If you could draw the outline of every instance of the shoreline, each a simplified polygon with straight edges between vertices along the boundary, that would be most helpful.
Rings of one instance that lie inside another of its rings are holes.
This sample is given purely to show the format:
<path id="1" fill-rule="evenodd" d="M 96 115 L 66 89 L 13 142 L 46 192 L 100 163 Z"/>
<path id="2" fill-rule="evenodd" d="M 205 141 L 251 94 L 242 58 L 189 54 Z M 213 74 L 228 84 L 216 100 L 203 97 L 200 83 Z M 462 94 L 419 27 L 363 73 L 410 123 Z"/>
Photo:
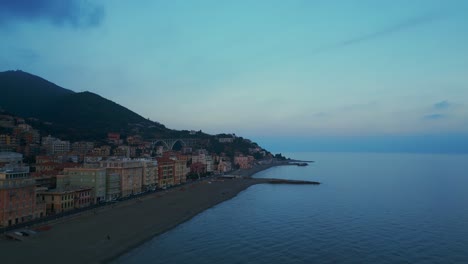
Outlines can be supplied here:
<path id="1" fill-rule="evenodd" d="M 276 166 L 291 165 L 286 162 L 259 165 L 249 170 L 240 170 L 230 173 L 242 177 L 237 179 L 211 178 L 185 185 L 179 186 L 163 192 L 159 192 L 142 197 L 117 203 L 113 206 L 96 209 L 76 216 L 71 219 L 64 219 L 58 222 L 47 224 L 52 228 L 20 242 L 0 239 L 0 248 L 6 253 L 2 254 L 7 263 L 25 263 L 46 257 L 48 262 L 87 263 L 109 263 L 151 239 L 166 232 L 191 219 L 202 212 L 232 198 L 253 185 L 265 183 L 290 183 L 303 184 L 308 182 L 292 181 L 281 181 L 269 179 L 257 179 L 251 178 L 254 174 Z M 44 252 L 51 252 L 52 256 L 44 256 Z"/>

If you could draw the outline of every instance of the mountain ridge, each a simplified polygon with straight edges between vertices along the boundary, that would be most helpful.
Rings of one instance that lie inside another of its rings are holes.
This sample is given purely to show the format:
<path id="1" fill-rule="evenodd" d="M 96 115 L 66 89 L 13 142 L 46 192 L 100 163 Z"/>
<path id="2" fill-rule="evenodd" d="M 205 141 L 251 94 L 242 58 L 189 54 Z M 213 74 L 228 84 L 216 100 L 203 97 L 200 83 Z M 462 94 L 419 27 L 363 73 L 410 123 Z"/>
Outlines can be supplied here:
<path id="1" fill-rule="evenodd" d="M 39 131 L 42 136 L 51 135 L 65 140 L 76 141 L 86 140 L 107 144 L 107 132 L 119 132 L 124 140 L 128 136 L 138 136 L 147 141 L 164 138 L 192 138 L 197 140 L 196 147 L 206 149 L 211 152 L 219 154 L 223 153 L 232 158 L 239 153 L 246 155 L 250 154 L 252 149 L 257 149 L 260 145 L 250 140 L 235 136 L 231 143 L 220 143 L 217 137 L 231 137 L 226 134 L 210 135 L 200 131 L 196 132 L 185 130 L 174 130 L 166 128 L 163 124 L 149 120 L 121 105 L 92 92 L 75 92 L 61 87 L 40 77 L 21 71 L 0 72 L 0 96 L 0 114 L 9 114 L 26 119 L 26 123 Z M 264 149 L 268 154 L 272 154 Z"/>
<path id="2" fill-rule="evenodd" d="M 167 129 L 164 125 L 149 120 L 119 104 L 89 91 L 81 92 L 75 92 L 57 85 L 41 77 L 23 71 L 21 70 L 0 72 L 0 108 L 19 116 L 26 118 L 34 118 L 55 125 L 47 131 L 66 138 L 78 140 L 90 139 L 95 137 L 104 138 L 106 133 L 113 131 L 127 133 L 132 129 L 131 124 L 137 124 L 153 128 L 155 134 L 170 134 L 171 130 Z"/>

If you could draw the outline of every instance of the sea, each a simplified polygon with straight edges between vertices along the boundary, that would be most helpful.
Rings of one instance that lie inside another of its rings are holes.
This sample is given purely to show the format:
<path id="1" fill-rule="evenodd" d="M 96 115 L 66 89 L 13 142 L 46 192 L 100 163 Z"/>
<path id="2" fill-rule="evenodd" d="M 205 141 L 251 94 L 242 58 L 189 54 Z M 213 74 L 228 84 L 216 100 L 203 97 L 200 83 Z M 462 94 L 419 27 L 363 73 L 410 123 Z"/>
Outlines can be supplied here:
<path id="1" fill-rule="evenodd" d="M 270 264 L 281 263 L 468 263 L 468 155 L 377 153 L 287 153 L 290 158 L 316 161 L 305 167 L 291 166 L 275 167 L 259 173 L 253 177 L 292 179 L 319 181 L 322 185 L 297 185 L 263 184 L 252 186 L 231 199 L 203 212 L 192 219 L 134 249 L 117 259 L 115 263 L 266 263 Z"/>

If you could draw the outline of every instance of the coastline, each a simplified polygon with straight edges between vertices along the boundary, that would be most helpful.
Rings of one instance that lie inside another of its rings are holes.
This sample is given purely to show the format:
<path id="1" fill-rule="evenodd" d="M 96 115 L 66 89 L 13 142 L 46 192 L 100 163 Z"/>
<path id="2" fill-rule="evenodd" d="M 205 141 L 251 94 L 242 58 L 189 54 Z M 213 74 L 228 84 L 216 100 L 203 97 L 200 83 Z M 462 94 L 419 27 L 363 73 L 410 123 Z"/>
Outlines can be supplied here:
<path id="1" fill-rule="evenodd" d="M 268 179 L 255 179 L 251 178 L 254 174 L 272 167 L 283 165 L 291 165 L 286 162 L 279 162 L 270 164 L 260 165 L 248 170 L 239 170 L 231 173 L 241 178 L 235 179 L 212 178 L 173 188 L 169 190 L 118 203 L 113 206 L 101 208 L 78 215 L 72 218 L 49 224 L 51 229 L 40 233 L 36 236 L 28 238 L 21 242 L 0 239 L 0 246 L 3 258 L 8 263 L 24 263 L 38 260 L 46 252 L 51 252 L 47 259 L 48 262 L 69 263 L 105 263 L 110 262 L 156 236 L 166 232 L 192 218 L 205 210 L 234 197 L 252 185 L 264 183 L 289 183 Z M 29 254 L 21 254 L 26 251 Z"/>

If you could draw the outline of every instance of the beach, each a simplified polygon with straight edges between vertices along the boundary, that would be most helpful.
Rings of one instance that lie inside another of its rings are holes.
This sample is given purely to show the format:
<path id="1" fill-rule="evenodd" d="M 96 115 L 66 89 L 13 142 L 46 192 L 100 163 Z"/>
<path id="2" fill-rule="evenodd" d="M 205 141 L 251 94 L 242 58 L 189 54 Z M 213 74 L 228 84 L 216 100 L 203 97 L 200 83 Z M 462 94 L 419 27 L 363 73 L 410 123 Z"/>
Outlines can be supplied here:
<path id="1" fill-rule="evenodd" d="M 0 238 L 0 252 L 6 263 L 28 263 L 35 261 L 54 263 L 104 263 L 112 260 L 124 253 L 159 234 L 163 233 L 188 220 L 203 211 L 235 196 L 240 192 L 255 184 L 264 183 L 274 183 L 267 179 L 254 179 L 248 176 L 260 171 L 276 165 L 275 164 L 261 165 L 256 168 L 236 174 L 246 177 L 229 179 L 215 178 L 199 181 L 134 199 L 116 203 L 112 206 L 108 206 L 46 224 L 50 230 L 40 232 L 35 236 L 29 237 L 22 241 L 8 241 Z"/>

